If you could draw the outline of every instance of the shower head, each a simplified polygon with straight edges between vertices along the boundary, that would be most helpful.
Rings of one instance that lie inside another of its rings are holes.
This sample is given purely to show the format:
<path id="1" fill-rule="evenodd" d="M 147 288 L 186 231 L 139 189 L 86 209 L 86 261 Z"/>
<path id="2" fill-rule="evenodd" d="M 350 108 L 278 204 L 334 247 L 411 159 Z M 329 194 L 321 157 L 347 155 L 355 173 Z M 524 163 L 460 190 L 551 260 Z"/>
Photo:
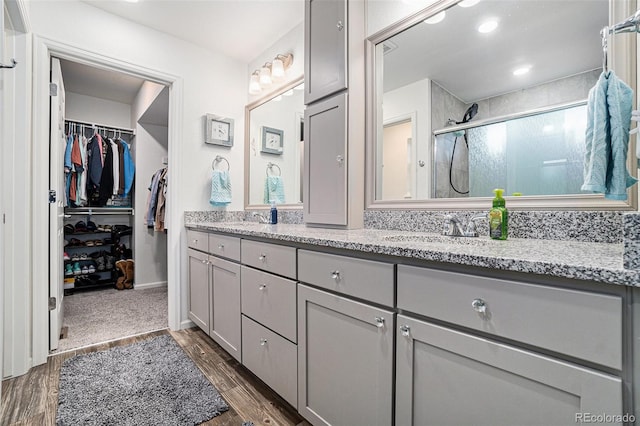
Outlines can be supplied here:
<path id="1" fill-rule="evenodd" d="M 459 124 L 466 123 L 469 121 L 477 114 L 478 110 L 478 105 L 477 103 L 473 103 L 466 111 L 463 117 L 462 121 L 456 123 Z"/>

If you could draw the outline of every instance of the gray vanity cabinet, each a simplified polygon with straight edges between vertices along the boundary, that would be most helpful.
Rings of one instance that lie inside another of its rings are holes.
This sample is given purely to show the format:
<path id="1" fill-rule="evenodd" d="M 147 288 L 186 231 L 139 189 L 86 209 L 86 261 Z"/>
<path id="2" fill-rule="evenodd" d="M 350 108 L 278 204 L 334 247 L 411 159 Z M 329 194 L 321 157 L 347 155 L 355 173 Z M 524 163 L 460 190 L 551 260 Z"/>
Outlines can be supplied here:
<path id="1" fill-rule="evenodd" d="M 305 104 L 310 104 L 346 88 L 347 88 L 347 0 L 305 0 Z"/>
<path id="2" fill-rule="evenodd" d="M 199 327 L 208 333 L 209 327 L 210 316 L 209 309 L 209 275 L 208 254 L 189 248 L 188 251 L 188 318 L 192 321 Z"/>
<path id="3" fill-rule="evenodd" d="M 398 329 L 396 345 L 396 425 L 461 425 L 465 424 L 498 426 L 503 425 L 567 425 L 579 423 L 576 416 L 580 413 L 592 413 L 618 415 L 622 413 L 622 383 L 620 378 L 573 364 L 398 314 Z"/>
<path id="4" fill-rule="evenodd" d="M 394 313 L 299 284 L 298 289 L 298 411 L 314 425 L 370 426 L 375 425 L 392 425 L 393 363 L 393 341 Z"/>
<path id="5" fill-rule="evenodd" d="M 346 157 L 347 149 L 347 94 L 343 93 L 309 106 L 305 110 L 304 139 L 305 143 L 304 156 L 304 170 L 305 176 L 303 188 L 304 202 L 304 222 L 312 224 L 347 225 L 347 161 Z"/>
<path id="6" fill-rule="evenodd" d="M 215 341 L 239 361 L 241 358 L 240 267 L 238 263 L 240 259 L 240 238 L 222 236 L 192 230 L 187 230 L 188 247 L 188 318 L 204 331 Z M 225 256 L 227 260 L 218 256 Z"/>
<path id="7" fill-rule="evenodd" d="M 210 322 L 209 335 L 221 346 L 235 358 L 239 361 L 241 360 L 241 311 L 240 265 L 214 256 L 210 256 Z"/>

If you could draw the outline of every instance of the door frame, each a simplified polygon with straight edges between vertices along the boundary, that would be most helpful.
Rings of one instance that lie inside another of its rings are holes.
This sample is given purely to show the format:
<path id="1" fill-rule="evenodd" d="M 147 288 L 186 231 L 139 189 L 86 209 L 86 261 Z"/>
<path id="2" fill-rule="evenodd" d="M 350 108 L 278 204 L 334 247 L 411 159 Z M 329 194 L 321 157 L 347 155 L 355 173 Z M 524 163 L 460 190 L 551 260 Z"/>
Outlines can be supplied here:
<path id="1" fill-rule="evenodd" d="M 181 165 L 181 150 L 179 144 L 182 129 L 183 79 L 175 75 L 141 66 L 65 44 L 48 38 L 34 35 L 33 82 L 33 143 L 32 156 L 33 160 L 32 229 L 32 245 L 33 249 L 31 266 L 33 280 L 32 303 L 32 365 L 44 364 L 49 354 L 48 268 L 43 268 L 39 259 L 49 259 L 49 216 L 48 212 L 49 160 L 49 149 L 37 149 L 43 146 L 40 142 L 49 140 L 49 89 L 50 57 L 53 56 L 98 68 L 126 73 L 151 81 L 168 86 L 170 91 L 169 108 L 169 145 L 168 154 L 172 164 Z M 181 328 L 181 295 L 180 286 L 181 266 L 179 261 L 169 261 L 167 265 L 168 273 L 168 320 L 170 329 L 176 330 Z M 182 215 L 175 195 L 172 191 L 167 198 L 167 228 L 176 232 L 169 232 L 167 236 L 167 251 L 172 252 L 180 252 L 181 240 Z M 171 178 L 175 185 L 179 188 L 180 176 L 180 167 L 172 167 Z"/>

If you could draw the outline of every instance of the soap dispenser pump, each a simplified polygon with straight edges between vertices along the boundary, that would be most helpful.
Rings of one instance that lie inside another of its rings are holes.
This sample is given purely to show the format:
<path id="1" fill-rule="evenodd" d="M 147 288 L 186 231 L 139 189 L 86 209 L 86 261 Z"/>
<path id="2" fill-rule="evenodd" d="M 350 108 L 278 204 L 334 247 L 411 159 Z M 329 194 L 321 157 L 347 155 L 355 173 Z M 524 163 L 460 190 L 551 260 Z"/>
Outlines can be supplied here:
<path id="1" fill-rule="evenodd" d="M 490 236 L 492 239 L 503 240 L 507 240 L 508 226 L 508 212 L 506 208 L 506 202 L 502 195 L 504 191 L 503 189 L 494 189 L 495 197 L 492 203 L 492 208 L 489 213 L 489 220 Z"/>

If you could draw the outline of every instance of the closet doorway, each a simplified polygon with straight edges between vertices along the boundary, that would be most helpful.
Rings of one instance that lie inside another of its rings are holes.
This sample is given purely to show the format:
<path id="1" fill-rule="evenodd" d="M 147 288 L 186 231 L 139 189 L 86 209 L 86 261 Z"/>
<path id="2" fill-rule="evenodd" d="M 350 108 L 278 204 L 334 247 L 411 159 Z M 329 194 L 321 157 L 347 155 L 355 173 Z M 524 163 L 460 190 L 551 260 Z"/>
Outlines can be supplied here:
<path id="1" fill-rule="evenodd" d="M 55 297 L 55 309 L 50 312 L 49 351 L 61 352 L 168 327 L 167 274 L 167 236 L 164 227 L 164 213 L 167 202 L 166 185 L 168 181 L 169 87 L 129 74 L 67 59 L 51 57 L 51 68 L 53 81 L 51 103 L 50 186 L 56 190 L 50 211 L 50 297 Z"/>

